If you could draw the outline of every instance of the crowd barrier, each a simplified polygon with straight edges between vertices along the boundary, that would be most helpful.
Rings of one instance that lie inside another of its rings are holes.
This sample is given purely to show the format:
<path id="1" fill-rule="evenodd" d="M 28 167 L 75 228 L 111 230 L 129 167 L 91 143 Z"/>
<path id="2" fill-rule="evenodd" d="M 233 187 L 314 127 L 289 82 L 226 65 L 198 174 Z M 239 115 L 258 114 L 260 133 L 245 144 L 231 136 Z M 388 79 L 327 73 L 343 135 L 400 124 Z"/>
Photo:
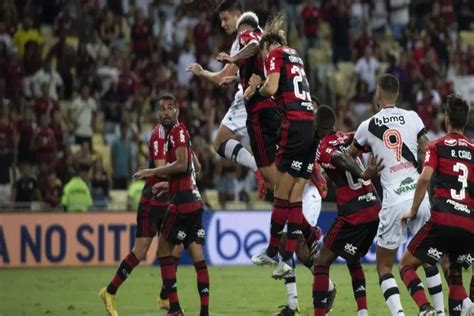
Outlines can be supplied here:
<path id="1" fill-rule="evenodd" d="M 130 250 L 134 242 L 136 226 L 136 213 L 103 212 L 99 213 L 71 214 L 63 213 L 0 213 L 0 268 L 38 267 L 116 266 Z M 268 244 L 270 212 L 266 211 L 207 211 L 202 218 L 206 233 L 205 254 L 209 264 L 218 265 L 242 265 L 251 264 L 250 257 Z M 327 230 L 336 216 L 336 212 L 322 212 L 318 222 L 323 231 Z M 156 238 L 149 252 L 146 262 L 150 264 L 159 264 L 155 259 Z M 375 262 L 375 247 L 374 244 L 362 262 L 371 263 Z M 187 264 L 191 262 L 189 257 L 185 252 L 180 263 Z M 399 259 L 405 247 L 400 247 L 398 254 Z"/>

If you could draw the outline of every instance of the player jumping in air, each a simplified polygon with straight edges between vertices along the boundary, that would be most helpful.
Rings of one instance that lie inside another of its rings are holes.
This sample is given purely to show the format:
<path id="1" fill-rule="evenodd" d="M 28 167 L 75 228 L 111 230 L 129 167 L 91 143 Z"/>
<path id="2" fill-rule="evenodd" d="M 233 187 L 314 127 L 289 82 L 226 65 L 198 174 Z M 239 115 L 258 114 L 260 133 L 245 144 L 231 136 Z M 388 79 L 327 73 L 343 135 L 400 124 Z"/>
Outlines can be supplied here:
<path id="1" fill-rule="evenodd" d="M 327 315 L 327 299 L 329 284 L 329 267 L 339 255 L 345 259 L 352 278 L 352 286 L 358 309 L 358 316 L 367 316 L 366 286 L 364 273 L 359 259 L 366 254 L 373 242 L 379 222 L 378 215 L 381 208 L 381 204 L 374 187 L 370 180 L 383 168 L 382 161 L 373 158 L 364 172 L 359 158 L 354 159 L 346 153 L 353 139 L 353 133 L 336 132 L 335 127 L 336 114 L 329 106 L 320 106 L 317 111 L 316 120 L 318 134 L 321 139 L 316 155 L 317 161 L 324 169 L 336 188 L 338 215 L 325 237 L 323 245 L 315 257 L 313 291 L 314 315 L 321 316 Z"/>
<path id="2" fill-rule="evenodd" d="M 417 113 L 398 108 L 395 105 L 398 96 L 399 86 L 398 80 L 393 75 L 385 74 L 378 81 L 375 99 L 380 110 L 379 112 L 360 124 L 354 136 L 353 142 L 348 153 L 355 158 L 367 145 L 374 154 L 383 159 L 385 167 L 381 172 L 381 182 L 383 189 L 383 196 L 382 209 L 379 216 L 380 220 L 377 235 L 376 262 L 382 291 L 391 314 L 399 316 L 405 315 L 401 304 L 398 286 L 392 273 L 393 262 L 398 249 L 407 239 L 407 227 L 401 224 L 400 220 L 406 210 L 406 205 L 413 200 L 414 192 L 419 175 L 417 169 L 423 158 L 417 159 L 417 154 L 424 155 L 426 146 L 429 141 L 422 121 Z M 444 305 L 441 284 L 441 278 L 436 265 L 426 265 L 427 285 L 433 300 L 433 304 L 440 315 L 444 315 Z M 426 197 L 422 202 L 417 218 L 410 222 L 408 226 L 414 235 L 430 217 L 429 202 Z"/>
<path id="3" fill-rule="evenodd" d="M 166 95 L 161 98 L 159 110 L 161 122 L 167 132 L 166 143 L 166 166 L 138 171 L 134 176 L 135 178 L 162 177 L 168 177 L 170 201 L 167 214 L 163 220 L 163 226 L 159 240 L 158 255 L 160 262 L 161 276 L 168 295 L 170 306 L 168 315 L 177 316 L 184 315 L 178 299 L 176 273 L 176 261 L 173 255 L 173 249 L 178 245 L 183 244 L 190 254 L 196 270 L 198 288 L 201 305 L 200 316 L 209 316 L 209 276 L 202 246 L 204 242 L 205 232 L 202 226 L 203 203 L 195 181 L 193 154 L 190 146 L 189 135 L 185 126 L 177 121 L 179 112 L 174 96 Z"/>
<path id="4" fill-rule="evenodd" d="M 424 263 L 435 264 L 446 254 L 450 261 L 449 276 L 449 312 L 451 316 L 467 315 L 474 316 L 474 305 L 467 295 L 462 283 L 462 267 L 469 267 L 474 260 L 474 144 L 463 133 L 469 117 L 469 104 L 461 96 L 451 95 L 447 99 L 447 104 L 445 116 L 447 135 L 430 143 L 427 148 L 423 170 L 416 186 L 415 194 L 410 211 L 402 217 L 402 222 L 406 223 L 416 219 L 421 204 L 430 184 L 431 218 L 418 232 L 413 238 L 403 256 L 400 265 L 400 274 L 412 297 L 420 309 L 420 315 L 429 316 L 438 315 L 436 310 L 428 301 L 421 282 L 416 272 L 417 268 Z"/>

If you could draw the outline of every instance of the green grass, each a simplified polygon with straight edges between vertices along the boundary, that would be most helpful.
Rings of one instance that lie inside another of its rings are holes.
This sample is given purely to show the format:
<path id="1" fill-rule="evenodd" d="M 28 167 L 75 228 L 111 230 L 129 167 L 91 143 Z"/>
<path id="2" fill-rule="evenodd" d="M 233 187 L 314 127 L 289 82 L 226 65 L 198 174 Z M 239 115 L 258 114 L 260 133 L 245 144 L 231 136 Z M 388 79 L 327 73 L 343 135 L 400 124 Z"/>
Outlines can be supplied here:
<path id="1" fill-rule="evenodd" d="M 66 268 L 62 269 L 8 269 L 0 270 L 0 316 L 39 315 L 105 315 L 102 303 L 97 295 L 100 288 L 107 284 L 115 272 L 114 268 Z M 278 306 L 287 303 L 283 283 L 270 278 L 271 269 L 251 266 L 239 266 L 235 267 L 210 267 L 211 285 L 211 315 L 268 315 L 277 310 Z M 160 315 L 165 314 L 157 311 L 154 303 L 161 281 L 158 267 L 138 267 L 120 289 L 118 293 L 118 307 L 119 315 Z M 331 268 L 331 278 L 336 282 L 338 290 L 333 315 L 356 315 L 356 307 L 352 293 L 350 276 L 344 265 L 336 265 Z M 195 280 L 195 270 L 190 266 L 181 266 L 178 270 L 178 287 L 181 303 L 187 315 L 198 315 L 199 303 Z M 373 315 L 389 315 L 379 288 L 374 265 L 365 265 L 369 311 Z M 303 315 L 312 315 L 311 298 L 311 290 L 312 276 L 306 268 L 298 266 L 297 271 L 298 291 L 300 307 Z M 406 315 L 417 315 L 417 307 L 408 295 L 406 289 L 398 279 Z M 469 283 L 470 273 L 465 273 L 465 285 Z M 446 285 L 444 285 L 445 297 L 447 297 Z M 394 275 L 398 276 L 398 269 Z"/>

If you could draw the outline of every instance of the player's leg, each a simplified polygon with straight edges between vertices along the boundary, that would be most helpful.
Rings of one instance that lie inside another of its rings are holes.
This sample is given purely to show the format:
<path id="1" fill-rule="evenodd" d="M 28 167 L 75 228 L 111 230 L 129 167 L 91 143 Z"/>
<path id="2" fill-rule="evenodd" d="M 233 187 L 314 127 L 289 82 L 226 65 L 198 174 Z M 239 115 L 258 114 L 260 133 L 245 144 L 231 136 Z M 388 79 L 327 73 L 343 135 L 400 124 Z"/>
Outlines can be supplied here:
<path id="1" fill-rule="evenodd" d="M 181 232 L 184 230 L 181 221 L 181 215 L 176 213 L 168 213 L 163 220 L 163 224 L 159 238 L 159 242 L 158 246 L 157 255 L 159 259 L 162 282 L 166 290 L 170 305 L 169 314 L 174 315 L 180 315 L 181 309 L 178 296 L 177 287 L 176 267 L 177 263 L 176 258 L 172 256 L 174 248 L 182 243 Z"/>
<path id="2" fill-rule="evenodd" d="M 441 275 L 436 264 L 424 263 L 423 266 L 425 272 L 426 278 L 426 285 L 431 298 L 432 304 L 434 308 L 438 311 L 438 315 L 444 315 L 445 308 L 442 287 L 442 282 Z M 428 198 L 425 198 L 420 205 L 416 220 L 414 220 L 409 222 L 408 226 L 414 236 L 425 226 L 428 221 L 431 215 L 430 210 L 430 204 Z M 437 234 L 437 232 L 432 230 L 431 234 Z"/>
<path id="3" fill-rule="evenodd" d="M 451 264 L 449 272 L 449 292 L 448 297 L 449 315 L 451 316 L 470 315 L 467 313 L 473 313 L 474 309 L 473 305 L 466 292 L 463 286 L 462 273 L 462 269 L 461 265 L 457 264 L 453 264 L 451 259 Z"/>
<path id="4" fill-rule="evenodd" d="M 338 256 L 323 244 L 321 248 L 318 252 L 315 258 L 315 263 L 313 273 L 313 291 L 312 298 L 313 296 L 314 316 L 325 316 L 328 308 L 328 304 L 327 303 L 328 299 L 330 281 L 329 278 L 329 267 Z"/>
<path id="5" fill-rule="evenodd" d="M 366 281 L 364 272 L 359 260 L 351 262 L 347 261 L 347 267 L 350 273 L 352 282 L 352 286 L 354 297 L 356 301 L 358 309 L 358 316 L 368 316 L 368 311 L 366 295 Z"/>
<path id="6" fill-rule="evenodd" d="M 156 300 L 156 304 L 158 309 L 166 310 L 170 310 L 170 305 L 167 292 L 165 287 L 163 283 L 162 284 L 159 295 Z M 175 262 L 175 266 L 176 272 L 177 272 L 179 260 L 184 249 L 184 246 L 181 244 L 174 246 L 171 257 L 172 256 Z M 158 258 L 158 252 L 157 250 L 156 255 Z"/>
<path id="7" fill-rule="evenodd" d="M 196 271 L 197 283 L 197 287 L 200 298 L 200 316 L 209 316 L 209 310 L 210 280 L 206 262 L 204 257 L 202 244 L 204 244 L 205 232 L 202 226 L 202 211 L 201 211 L 186 215 L 188 218 L 187 229 L 186 231 L 188 236 L 184 242 L 185 247 L 187 248 L 189 252 Z"/>
<path id="8" fill-rule="evenodd" d="M 242 135 L 247 133 L 246 130 L 246 123 L 247 115 L 245 107 L 243 103 L 243 99 L 235 99 L 222 121 L 219 127 L 213 144 L 216 151 L 220 156 L 227 158 L 239 164 L 249 168 L 256 172 L 257 166 L 254 158 L 250 152 L 241 144 L 240 140 Z"/>
<path id="9" fill-rule="evenodd" d="M 470 284 L 470 298 L 473 303 L 474 301 L 474 266 L 471 267 L 472 273 Z"/>

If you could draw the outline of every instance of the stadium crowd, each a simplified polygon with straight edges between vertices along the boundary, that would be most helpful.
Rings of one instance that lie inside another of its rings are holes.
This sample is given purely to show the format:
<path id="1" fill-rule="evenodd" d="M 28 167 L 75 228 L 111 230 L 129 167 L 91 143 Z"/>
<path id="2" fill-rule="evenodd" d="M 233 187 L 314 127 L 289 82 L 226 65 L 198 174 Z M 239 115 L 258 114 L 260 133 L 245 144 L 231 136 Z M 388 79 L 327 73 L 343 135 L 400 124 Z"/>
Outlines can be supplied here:
<path id="1" fill-rule="evenodd" d="M 2 99 L 0 113 L 0 203 L 16 202 L 28 209 L 32 201 L 41 200 L 47 209 L 57 209 L 67 202 L 67 192 L 81 190 L 88 204 L 79 208 L 85 210 L 93 205 L 95 209 L 107 208 L 111 189 L 117 189 L 140 193 L 140 187 L 130 181 L 133 172 L 145 164 L 150 134 L 156 118 L 157 97 L 167 92 L 174 94 L 182 111 L 180 119 L 189 127 L 194 150 L 203 165 L 197 183 L 201 191 L 215 188 L 222 194 L 221 205 L 235 197 L 247 200 L 249 191 L 255 188 L 254 174 L 217 156 L 210 144 L 222 118 L 231 102 L 235 87 L 223 88 L 195 78 L 185 68 L 195 61 L 215 72 L 223 66 L 215 58 L 220 51 L 228 51 L 234 37 L 224 34 L 214 10 L 216 0 L 198 1 L 187 4 L 174 0 L 147 1 L 66 0 L 46 1 L 7 0 L 2 2 L 0 13 L 0 95 Z M 288 37 L 291 46 L 298 48 L 303 54 L 312 91 L 322 102 L 333 106 L 337 114 L 336 129 L 344 131 L 355 130 L 361 121 L 374 113 L 373 97 L 378 76 L 386 72 L 394 75 L 401 81 L 399 106 L 418 111 L 432 139 L 443 135 L 443 99 L 453 91 L 453 79 L 457 76 L 474 75 L 474 36 L 467 31 L 474 29 L 474 2 L 467 0 L 375 0 L 329 1 L 299 0 L 275 0 L 257 2 L 243 1 L 245 7 L 258 13 L 262 22 L 279 10 L 288 17 Z M 474 134 L 474 123 L 472 115 L 466 132 L 471 138 Z"/>

